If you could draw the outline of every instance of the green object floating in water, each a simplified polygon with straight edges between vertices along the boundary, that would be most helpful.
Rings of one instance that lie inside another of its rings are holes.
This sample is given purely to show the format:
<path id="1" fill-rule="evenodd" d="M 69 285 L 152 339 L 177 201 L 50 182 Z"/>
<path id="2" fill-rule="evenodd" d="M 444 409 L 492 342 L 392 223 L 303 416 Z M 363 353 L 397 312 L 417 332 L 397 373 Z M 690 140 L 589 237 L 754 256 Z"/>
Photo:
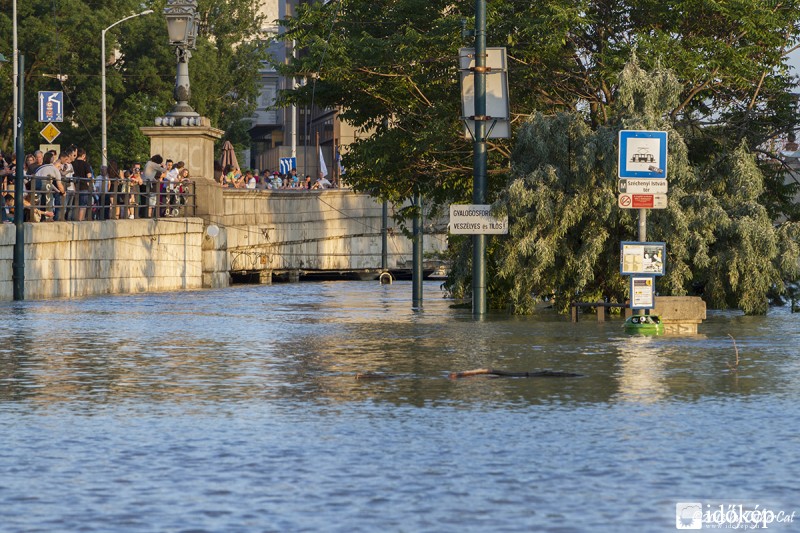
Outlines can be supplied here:
<path id="1" fill-rule="evenodd" d="M 635 315 L 626 319 L 624 326 L 626 333 L 649 335 L 660 335 L 664 333 L 664 325 L 659 315 Z"/>

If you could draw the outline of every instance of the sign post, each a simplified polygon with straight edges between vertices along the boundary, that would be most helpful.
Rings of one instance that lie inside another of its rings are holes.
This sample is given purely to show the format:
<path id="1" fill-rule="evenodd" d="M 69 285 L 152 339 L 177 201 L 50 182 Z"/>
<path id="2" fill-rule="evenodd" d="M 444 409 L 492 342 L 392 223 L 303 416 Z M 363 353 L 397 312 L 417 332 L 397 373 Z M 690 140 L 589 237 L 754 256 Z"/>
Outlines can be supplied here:
<path id="1" fill-rule="evenodd" d="M 654 308 L 655 282 L 656 276 L 664 276 L 665 269 L 666 244 L 662 242 L 647 242 L 629 241 L 621 243 L 620 262 L 620 270 L 621 274 L 630 276 L 630 308 L 648 310 Z"/>
<path id="2" fill-rule="evenodd" d="M 661 179 L 643 178 L 639 179 L 635 178 L 621 178 L 619 181 L 619 192 L 631 194 L 666 194 L 668 191 L 668 184 L 666 179 Z"/>
<path id="3" fill-rule="evenodd" d="M 630 309 L 650 309 L 654 308 L 655 280 L 655 276 L 631 276 L 630 301 Z"/>
<path id="4" fill-rule="evenodd" d="M 631 309 L 652 309 L 654 305 L 654 297 L 655 275 L 664 275 L 665 243 L 647 243 L 646 225 L 647 209 L 663 209 L 667 207 L 667 145 L 668 135 L 666 131 L 628 130 L 620 130 L 619 135 L 619 152 L 618 156 L 619 188 L 618 207 L 625 209 L 639 209 L 638 234 L 638 243 L 622 242 L 621 257 L 621 273 L 631 275 Z M 640 274 L 651 274 L 645 277 Z"/>
<path id="5" fill-rule="evenodd" d="M 620 264 L 620 271 L 622 275 L 640 275 L 645 274 L 653 276 L 663 276 L 665 273 L 665 267 L 666 245 L 664 242 L 653 242 L 625 241 L 621 243 Z"/>
<path id="6" fill-rule="evenodd" d="M 619 178 L 634 178 L 667 179 L 667 131 L 621 130 L 619 134 Z"/>
<path id="7" fill-rule="evenodd" d="M 63 91 L 39 91 L 38 122 L 63 122 Z"/>
<path id="8" fill-rule="evenodd" d="M 51 144 L 61 133 L 56 126 L 49 122 L 39 133 L 44 137 L 47 142 Z"/>
<path id="9" fill-rule="evenodd" d="M 667 206 L 667 194 L 638 194 L 620 193 L 618 200 L 618 207 L 625 209 L 665 209 Z"/>
<path id="10" fill-rule="evenodd" d="M 487 234 L 508 234 L 508 216 L 501 218 L 493 217 L 490 213 L 491 205 L 469 204 L 454 204 L 450 206 L 450 221 L 448 225 L 448 229 L 451 234 L 486 235 Z"/>
<path id="11" fill-rule="evenodd" d="M 297 168 L 297 162 L 296 157 L 287 157 L 279 159 L 279 172 L 282 174 L 289 174 L 291 170 Z"/>

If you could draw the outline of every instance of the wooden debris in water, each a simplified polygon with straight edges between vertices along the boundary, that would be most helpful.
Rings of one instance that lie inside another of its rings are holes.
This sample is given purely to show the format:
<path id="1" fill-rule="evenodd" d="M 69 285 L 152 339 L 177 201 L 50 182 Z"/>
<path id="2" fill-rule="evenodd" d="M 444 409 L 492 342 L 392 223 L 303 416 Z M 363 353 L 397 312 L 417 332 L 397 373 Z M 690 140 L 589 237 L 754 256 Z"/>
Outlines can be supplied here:
<path id="1" fill-rule="evenodd" d="M 512 372 L 489 368 L 477 369 L 459 372 L 454 372 L 449 375 L 450 379 L 456 379 L 468 377 L 484 375 L 496 377 L 523 377 L 527 378 L 534 377 L 583 377 L 583 375 L 575 373 L 547 370 L 528 372 Z"/>
<path id="2" fill-rule="evenodd" d="M 374 380 L 383 379 L 389 379 L 397 377 L 396 375 L 387 374 L 379 373 L 357 373 L 355 377 L 356 380 L 363 380 L 370 379 Z"/>
<path id="3" fill-rule="evenodd" d="M 735 358 L 736 356 L 735 362 L 733 365 L 729 363 L 728 364 L 729 369 L 733 372 L 738 372 L 739 362 L 740 364 L 739 358 L 739 354 L 735 339 L 732 335 L 728 334 L 728 336 L 732 339 L 735 352 Z"/>

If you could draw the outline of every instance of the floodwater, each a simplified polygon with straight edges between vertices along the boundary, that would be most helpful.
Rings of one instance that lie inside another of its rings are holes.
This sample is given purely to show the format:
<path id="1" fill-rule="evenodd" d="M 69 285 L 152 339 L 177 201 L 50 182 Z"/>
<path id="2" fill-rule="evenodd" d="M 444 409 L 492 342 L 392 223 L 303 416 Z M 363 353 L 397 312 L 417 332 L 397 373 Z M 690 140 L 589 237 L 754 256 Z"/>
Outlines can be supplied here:
<path id="1" fill-rule="evenodd" d="M 436 282 L 426 282 L 423 311 L 411 311 L 411 283 L 335 282 L 236 287 L 219 290 L 0 304 L 0 532 L 212 531 L 223 532 L 676 531 L 676 505 L 694 501 L 709 510 L 734 505 L 786 513 L 800 512 L 800 378 L 800 315 L 778 307 L 766 317 L 746 317 L 734 312 L 711 312 L 696 336 L 647 338 L 624 335 L 620 318 L 602 324 L 589 317 L 576 324 L 547 312 L 533 317 L 490 316 L 480 322 L 442 297 Z M 583 374 L 578 378 L 449 378 L 449 373 L 484 367 L 515 371 L 556 370 Z M 770 529 L 800 531 L 800 518 L 770 525 Z M 392 374 L 390 379 L 355 380 L 356 373 Z M 739 371 L 730 370 L 739 350 Z"/>

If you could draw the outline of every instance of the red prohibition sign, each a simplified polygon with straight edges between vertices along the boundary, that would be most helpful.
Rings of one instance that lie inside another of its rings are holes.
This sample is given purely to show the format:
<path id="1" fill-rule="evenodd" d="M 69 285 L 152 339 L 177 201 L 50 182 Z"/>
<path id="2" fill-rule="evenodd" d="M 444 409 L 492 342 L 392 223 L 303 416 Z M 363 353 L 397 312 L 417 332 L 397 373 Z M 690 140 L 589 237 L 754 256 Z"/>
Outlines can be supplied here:
<path id="1" fill-rule="evenodd" d="M 629 196 L 622 196 L 620 199 L 620 205 L 625 206 L 627 206 L 631 204 L 631 197 Z"/>

